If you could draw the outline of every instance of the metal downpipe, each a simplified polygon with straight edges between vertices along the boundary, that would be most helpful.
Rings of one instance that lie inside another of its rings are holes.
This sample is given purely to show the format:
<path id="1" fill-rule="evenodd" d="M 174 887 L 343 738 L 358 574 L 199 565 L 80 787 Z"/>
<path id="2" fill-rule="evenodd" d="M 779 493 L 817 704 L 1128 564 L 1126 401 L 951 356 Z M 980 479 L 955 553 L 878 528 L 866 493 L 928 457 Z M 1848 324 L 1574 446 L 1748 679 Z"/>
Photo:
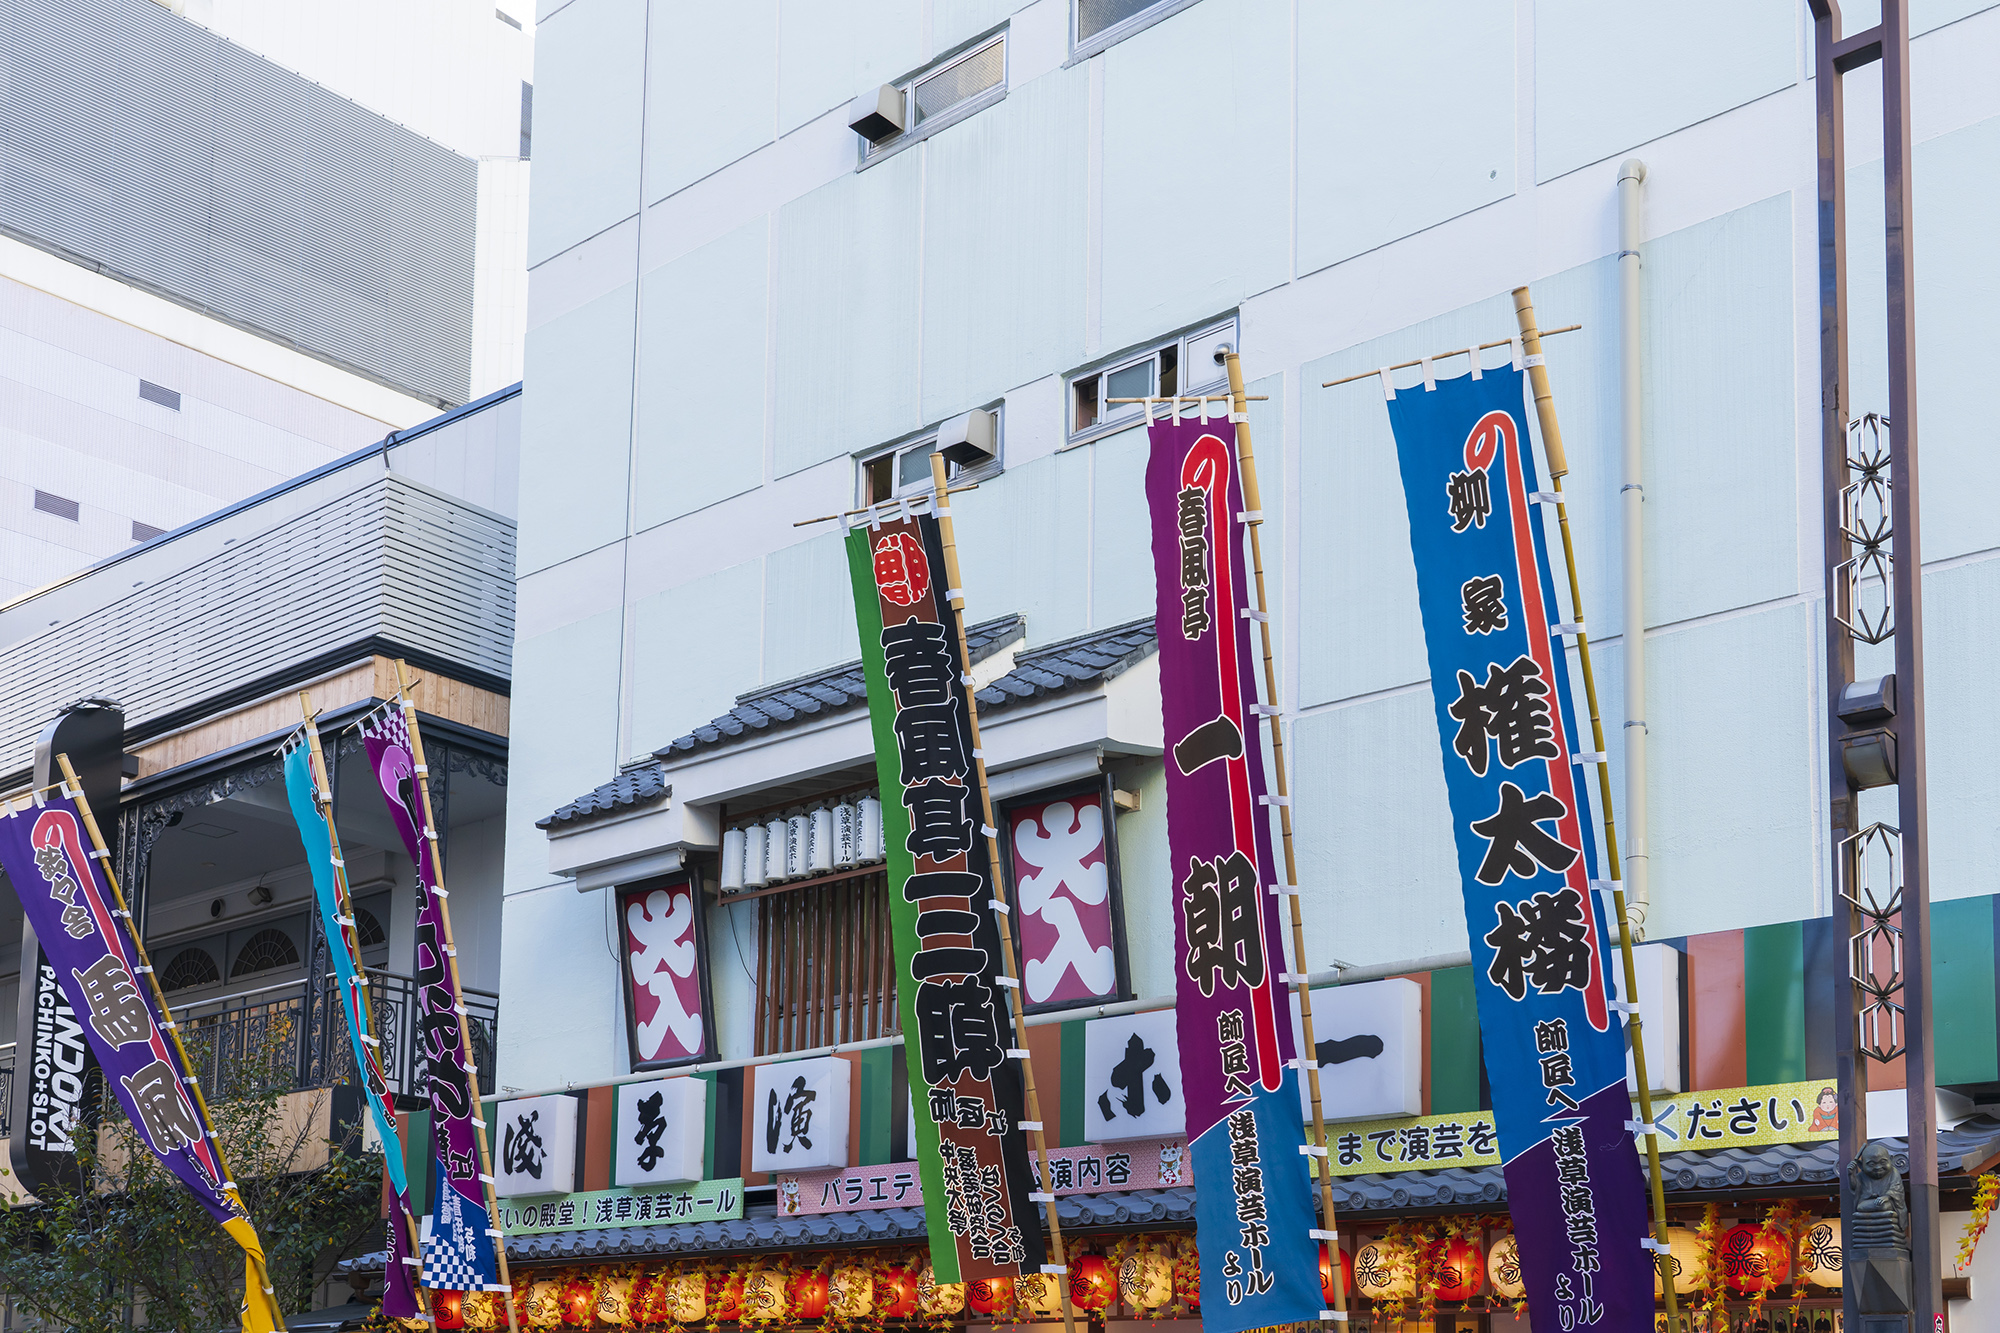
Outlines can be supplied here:
<path id="1" fill-rule="evenodd" d="M 1643 514 L 1643 446 L 1641 260 L 1643 189 L 1647 169 L 1641 160 L 1631 157 L 1620 166 L 1618 181 L 1621 391 L 1623 594 L 1622 650 L 1624 691 L 1625 865 L 1627 916 L 1635 942 L 1644 939 L 1650 902 L 1650 857 L 1648 813 Z"/>

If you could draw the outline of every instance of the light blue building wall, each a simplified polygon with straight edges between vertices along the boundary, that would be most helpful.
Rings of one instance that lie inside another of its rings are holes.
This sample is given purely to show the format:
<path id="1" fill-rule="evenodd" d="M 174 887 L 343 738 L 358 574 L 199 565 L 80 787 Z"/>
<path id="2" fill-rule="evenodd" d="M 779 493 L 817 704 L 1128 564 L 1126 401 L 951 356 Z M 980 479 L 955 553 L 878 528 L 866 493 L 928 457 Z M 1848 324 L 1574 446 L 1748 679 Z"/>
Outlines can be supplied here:
<path id="1" fill-rule="evenodd" d="M 1817 419 L 1819 393 L 1810 33 L 1794 0 L 1691 0 L 1666 8 L 1557 0 L 1168 0 L 1159 19 L 1093 55 L 1073 45 L 1071 0 L 769 0 L 720 6 L 649 0 L 546 0 L 541 4 L 508 851 L 503 1084 L 599 1080 L 625 1068 L 608 897 L 551 872 L 538 818 L 729 707 L 737 694 L 857 657 L 845 571 L 832 525 L 794 526 L 856 503 L 858 457 L 976 407 L 1002 405 L 1003 469 L 954 504 L 972 618 L 1022 612 L 1032 647 L 1150 613 L 1141 430 L 1069 441 L 1068 376 L 1215 319 L 1237 319 L 1263 479 L 1313 966 L 1398 960 L 1467 946 L 1399 485 L 1379 387 L 1321 381 L 1512 332 L 1511 287 L 1531 282 L 1544 327 L 1582 323 L 1547 349 L 1573 470 L 1568 486 L 1614 764 L 1622 766 L 1615 175 L 1627 154 L 1647 162 L 1644 342 L 1653 934 L 1667 936 L 1800 918 L 1828 910 Z M 2000 263 L 1990 239 L 2000 164 L 2000 8 L 1918 0 L 1914 114 L 1929 682 L 1934 893 L 1993 893 L 2000 812 L 2000 720 L 1984 681 L 1999 650 L 2000 524 L 1990 500 L 1987 411 Z M 994 30 L 1006 33 L 1005 95 L 927 138 L 864 164 L 846 104 Z M 1851 124 L 1855 411 L 1882 406 L 1879 145 L 1858 75 Z M 1162 825 L 1123 822 L 1128 905 L 1159 901 Z M 1169 939 L 1137 930 L 1132 971 L 1142 994 L 1163 988 Z"/>

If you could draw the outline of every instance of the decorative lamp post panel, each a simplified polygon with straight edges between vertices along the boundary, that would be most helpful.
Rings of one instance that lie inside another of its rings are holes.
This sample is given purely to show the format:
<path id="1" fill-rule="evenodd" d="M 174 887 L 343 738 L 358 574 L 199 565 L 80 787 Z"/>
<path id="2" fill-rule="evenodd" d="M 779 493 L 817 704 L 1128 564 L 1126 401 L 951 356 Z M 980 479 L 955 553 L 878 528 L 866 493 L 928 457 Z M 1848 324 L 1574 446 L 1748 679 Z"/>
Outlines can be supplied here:
<path id="1" fill-rule="evenodd" d="M 1327 1123 L 1422 1114 L 1422 1056 L 1423 1022 L 1421 985 L 1407 978 L 1394 978 L 1368 983 L 1314 991 L 1315 1053 L 1319 1065 L 1323 1118 Z M 1302 1032 L 1297 996 L 1291 1000 L 1294 1034 Z M 1309 1093 L 1301 1079 L 1302 1115 L 1310 1116 Z"/>
<path id="2" fill-rule="evenodd" d="M 512 1100 L 498 1104 L 495 1120 L 499 1137 L 495 1174 L 496 1194 L 509 1198 L 574 1191 L 578 1100 L 561 1094 Z"/>
<path id="3" fill-rule="evenodd" d="M 806 1170 L 847 1166 L 851 1063 L 836 1056 L 755 1067 L 753 1098 L 752 1170 L 761 1172 Z"/>
<path id="4" fill-rule="evenodd" d="M 705 1177 L 707 1083 L 703 1079 L 686 1076 L 619 1086 L 616 1090 L 614 1157 L 614 1184 L 623 1185 L 694 1181 Z"/>
<path id="5" fill-rule="evenodd" d="M 1178 1040 L 1173 1010 L 1161 1011 L 1093 1020 L 1085 1023 L 1085 1097 L 1086 1139 L 1090 1142 L 1174 1138 L 1186 1132 Z"/>

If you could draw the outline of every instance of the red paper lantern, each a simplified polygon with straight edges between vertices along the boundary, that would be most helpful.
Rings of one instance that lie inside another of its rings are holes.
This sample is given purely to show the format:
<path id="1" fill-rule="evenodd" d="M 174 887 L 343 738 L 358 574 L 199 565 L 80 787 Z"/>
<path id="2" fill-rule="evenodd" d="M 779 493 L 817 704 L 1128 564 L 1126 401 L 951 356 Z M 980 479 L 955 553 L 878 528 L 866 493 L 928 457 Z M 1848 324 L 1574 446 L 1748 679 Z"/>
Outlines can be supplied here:
<path id="1" fill-rule="evenodd" d="M 1319 1249 L 1319 1266 L 1320 1280 L 1325 1308 L 1333 1310 L 1336 1297 L 1329 1248 L 1325 1242 L 1321 1242 Z M 1351 1255 L 1344 1249 L 1339 1252 L 1343 1290 L 1351 1296 L 1354 1290 L 1353 1275 L 1353 1261 Z"/>
<path id="2" fill-rule="evenodd" d="M 1117 1294 L 1117 1274 L 1103 1256 L 1095 1254 L 1072 1255 L 1069 1259 L 1071 1300 L 1076 1307 L 1091 1311 L 1101 1311 L 1108 1307 Z"/>
<path id="3" fill-rule="evenodd" d="M 1176 1299 L 1190 1309 L 1198 1310 L 1201 1304 L 1200 1271 L 1197 1252 L 1190 1246 L 1183 1249 L 1173 1264 L 1173 1278 Z"/>
<path id="4" fill-rule="evenodd" d="M 740 1273 L 730 1272 L 719 1274 L 711 1274 L 707 1281 L 707 1296 L 708 1312 L 711 1319 L 737 1321 L 741 1319 L 742 1309 L 743 1278 Z"/>
<path id="5" fill-rule="evenodd" d="M 573 1277 L 564 1282 L 560 1291 L 559 1298 L 562 1320 L 565 1325 L 583 1327 L 591 1324 L 595 1313 L 596 1299 L 595 1285 L 591 1280 L 581 1277 Z"/>
<path id="6" fill-rule="evenodd" d="M 969 1304 L 979 1314 L 992 1314 L 1002 1312 L 1011 1304 L 1013 1283 L 1011 1278 L 1003 1277 L 976 1280 L 968 1284 L 967 1292 Z"/>
<path id="7" fill-rule="evenodd" d="M 877 1279 L 876 1293 L 877 1313 L 886 1318 L 906 1318 L 915 1314 L 918 1308 L 918 1280 L 916 1274 L 904 1267 L 890 1267 L 881 1271 Z"/>
<path id="8" fill-rule="evenodd" d="M 1468 1300 L 1477 1295 L 1485 1283 L 1485 1259 L 1477 1244 L 1463 1238 L 1448 1238 L 1432 1243 L 1426 1254 L 1426 1267 L 1430 1273 L 1436 1299 L 1455 1302 Z"/>
<path id="9" fill-rule="evenodd" d="M 816 1270 L 797 1273 L 791 1281 L 789 1296 L 793 1318 L 801 1320 L 819 1319 L 825 1315 L 829 1301 L 829 1282 L 826 1273 Z"/>
<path id="10" fill-rule="evenodd" d="M 452 1290 L 433 1289 L 430 1293 L 431 1312 L 436 1322 L 436 1327 L 445 1330 L 460 1329 L 464 1327 L 462 1306 L 463 1292 Z"/>
<path id="11" fill-rule="evenodd" d="M 1788 1241 L 1781 1235 L 1764 1232 L 1758 1225 L 1745 1223 L 1733 1227 L 1723 1235 L 1716 1260 L 1731 1291 L 1743 1295 L 1767 1293 L 1788 1281 L 1790 1276 L 1790 1258 Z"/>

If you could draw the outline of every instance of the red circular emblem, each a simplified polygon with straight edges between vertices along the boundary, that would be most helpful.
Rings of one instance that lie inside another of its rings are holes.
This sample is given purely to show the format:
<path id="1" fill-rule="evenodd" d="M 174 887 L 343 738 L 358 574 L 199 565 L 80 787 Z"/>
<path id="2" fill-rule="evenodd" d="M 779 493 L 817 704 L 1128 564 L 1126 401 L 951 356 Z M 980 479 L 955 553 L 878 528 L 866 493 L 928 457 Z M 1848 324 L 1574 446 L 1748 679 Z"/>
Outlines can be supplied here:
<path id="1" fill-rule="evenodd" d="M 909 532 L 887 534 L 877 542 L 874 549 L 874 578 L 883 597 L 899 606 L 911 606 L 923 598 L 930 589 L 930 571 L 921 544 Z"/>

